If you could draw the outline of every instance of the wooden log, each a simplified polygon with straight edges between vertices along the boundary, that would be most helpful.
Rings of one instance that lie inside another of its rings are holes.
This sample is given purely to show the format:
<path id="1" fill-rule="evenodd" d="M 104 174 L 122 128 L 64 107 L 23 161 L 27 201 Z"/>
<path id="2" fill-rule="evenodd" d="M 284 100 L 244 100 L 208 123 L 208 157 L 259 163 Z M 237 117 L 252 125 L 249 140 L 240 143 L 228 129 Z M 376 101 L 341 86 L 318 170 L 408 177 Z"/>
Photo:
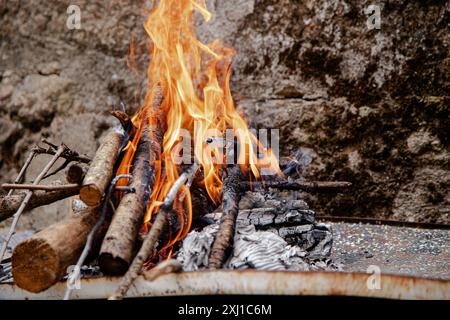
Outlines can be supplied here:
<path id="1" fill-rule="evenodd" d="M 26 207 L 26 210 L 30 210 L 37 207 L 50 204 L 57 201 L 76 195 L 80 192 L 76 189 L 66 189 L 64 190 L 60 190 L 48 192 L 42 191 L 35 191 L 32 196 Z M 20 206 L 26 194 L 18 194 L 16 195 L 0 197 L 0 222 L 14 215 Z"/>
<path id="2" fill-rule="evenodd" d="M 145 209 L 145 205 L 149 197 L 149 147 L 148 130 L 144 130 L 135 155 L 135 160 L 133 166 L 131 183 L 128 185 L 136 191 L 132 193 L 126 193 L 123 197 L 113 217 L 113 219 L 102 244 L 99 259 L 99 265 L 104 273 L 112 275 L 120 275 L 126 272 L 135 252 L 136 240 L 139 230 L 139 228 L 142 223 Z"/>
<path id="3" fill-rule="evenodd" d="M 104 193 L 111 180 L 113 173 L 113 169 L 117 159 L 122 139 L 122 134 L 115 129 L 111 129 L 105 137 L 90 165 L 89 169 L 85 176 L 83 183 L 83 186 L 80 191 L 80 199 L 89 206 L 96 206 L 99 204 Z"/>
<path id="4" fill-rule="evenodd" d="M 79 163 L 74 163 L 67 167 L 66 171 L 65 172 L 66 181 L 69 183 L 80 184 L 83 182 L 85 175 L 87 171 L 87 168 Z"/>
<path id="5" fill-rule="evenodd" d="M 2 184 L 0 188 L 9 189 L 32 190 L 56 191 L 59 190 L 74 189 L 78 190 L 82 187 L 81 186 L 77 184 L 53 185 L 45 185 L 25 184 Z"/>
<path id="6" fill-rule="evenodd" d="M 223 214 L 220 221 L 220 225 L 211 249 L 208 261 L 208 267 L 211 269 L 217 269 L 221 268 L 229 254 L 233 244 L 233 240 L 235 231 L 236 221 L 238 215 L 240 198 L 241 194 L 240 190 L 241 176 L 241 169 L 236 165 L 227 169 L 227 175 L 223 181 L 222 194 L 222 202 Z"/>
<path id="7" fill-rule="evenodd" d="M 191 177 L 197 173 L 198 165 L 195 162 L 189 170 L 181 174 L 169 191 L 163 203 L 156 214 L 156 217 L 136 256 L 133 260 L 127 272 L 124 276 L 119 286 L 113 295 L 108 299 L 113 300 L 120 300 L 125 296 L 129 288 L 134 281 L 136 279 L 144 264 L 156 248 L 156 244 L 168 222 L 168 215 L 171 214 L 174 201 L 180 189 Z"/>
<path id="8" fill-rule="evenodd" d="M 50 226 L 34 235 L 30 238 L 16 246 L 13 252 L 12 259 L 12 271 L 15 283 L 22 289 L 32 292 L 40 292 L 47 289 L 63 278 L 66 273 L 69 266 L 76 263 L 84 246 L 89 233 L 97 221 L 99 212 L 98 207 L 90 207 L 78 215 L 74 215 L 64 220 Z M 100 239 L 106 230 L 106 228 L 101 228 L 96 238 Z"/>
<path id="9" fill-rule="evenodd" d="M 113 219 L 102 244 L 99 259 L 99 265 L 104 273 L 112 275 L 120 275 L 125 273 L 133 259 L 136 252 L 136 247 L 139 230 L 142 224 L 145 211 L 145 206 L 149 197 L 155 178 L 155 161 L 160 158 L 162 151 L 164 128 L 163 124 L 165 119 L 161 109 L 163 97 L 162 91 L 157 87 L 154 93 L 151 108 L 152 117 L 148 119 L 145 115 L 142 121 L 144 123 L 150 122 L 150 124 L 145 126 L 140 139 L 135 156 L 132 173 L 133 177 L 129 186 L 136 191 L 133 193 L 126 193 L 123 197 L 114 215 Z"/>

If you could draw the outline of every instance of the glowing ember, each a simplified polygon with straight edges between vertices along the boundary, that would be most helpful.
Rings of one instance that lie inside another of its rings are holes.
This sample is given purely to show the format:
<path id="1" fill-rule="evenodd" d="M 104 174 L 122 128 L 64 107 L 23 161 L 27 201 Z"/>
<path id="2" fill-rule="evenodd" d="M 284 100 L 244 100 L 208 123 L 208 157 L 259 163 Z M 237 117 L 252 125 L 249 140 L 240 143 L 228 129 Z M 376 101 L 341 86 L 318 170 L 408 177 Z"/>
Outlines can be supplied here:
<path id="1" fill-rule="evenodd" d="M 163 153 L 159 156 L 160 161 L 143 225 L 149 228 L 152 217 L 157 211 L 173 183 L 179 177 L 180 163 L 180 151 L 183 150 L 182 159 L 191 159 L 190 148 L 182 148 L 182 142 L 186 143 L 187 138 L 192 137 L 194 158 L 201 166 L 203 173 L 203 184 L 212 201 L 219 203 L 222 184 L 220 170 L 225 162 L 224 139 L 227 129 L 232 129 L 236 138 L 238 150 L 237 161 L 243 170 L 249 169 L 253 178 L 260 179 L 262 167 L 279 172 L 277 159 L 270 150 L 265 149 L 255 136 L 250 132 L 244 119 L 236 110 L 230 91 L 231 60 L 235 50 L 225 47 L 217 40 L 209 44 L 204 44 L 197 39 L 195 32 L 194 11 L 198 11 L 207 22 L 211 17 L 203 0 L 161 0 L 151 13 L 145 25 L 145 29 L 152 41 L 151 61 L 148 68 L 148 87 L 144 104 L 132 119 L 137 129 L 127 148 L 117 174 L 129 173 L 135 151 L 144 127 L 152 118 L 150 105 L 156 89 L 162 89 L 164 93 L 163 108 L 166 119 L 166 131 L 164 136 Z M 184 186 L 179 193 L 184 195 L 178 198 L 174 206 L 180 227 L 176 234 L 170 234 L 170 240 L 163 249 L 169 256 L 171 252 L 170 247 L 177 241 L 185 237 L 191 226 L 192 212 L 189 188 Z M 207 143 L 207 141 L 220 141 L 217 143 Z M 256 150 L 263 155 L 257 156 Z"/>

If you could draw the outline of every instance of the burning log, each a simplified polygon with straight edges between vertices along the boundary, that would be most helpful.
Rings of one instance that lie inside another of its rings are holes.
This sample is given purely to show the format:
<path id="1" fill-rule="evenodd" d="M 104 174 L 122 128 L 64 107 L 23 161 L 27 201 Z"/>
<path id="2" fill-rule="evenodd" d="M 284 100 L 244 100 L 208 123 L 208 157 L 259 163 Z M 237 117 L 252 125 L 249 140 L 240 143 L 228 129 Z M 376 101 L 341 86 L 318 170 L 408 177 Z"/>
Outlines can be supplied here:
<path id="1" fill-rule="evenodd" d="M 99 212 L 97 207 L 89 207 L 85 211 L 50 226 L 34 235 L 30 238 L 16 246 L 13 252 L 12 259 L 12 271 L 15 283 L 21 288 L 31 292 L 40 292 L 47 289 L 61 279 L 66 273 L 68 267 L 76 263 L 86 242 L 86 238 L 98 219 Z M 102 228 L 97 235 L 98 240 L 104 234 L 105 228 Z"/>
<path id="2" fill-rule="evenodd" d="M 281 190 L 301 190 L 309 192 L 335 192 L 341 189 L 347 188 L 351 187 L 352 183 L 344 181 L 310 181 L 310 182 L 298 180 L 288 181 L 290 180 L 284 180 L 280 181 L 274 180 L 273 181 L 269 180 L 270 181 L 258 182 L 251 182 L 246 181 L 241 183 L 241 187 L 242 191 L 247 191 L 251 189 L 269 188 L 273 188 Z"/>
<path id="3" fill-rule="evenodd" d="M 29 201 L 25 209 L 30 210 L 37 207 L 50 204 L 57 201 L 79 194 L 79 189 L 72 188 L 66 189 L 51 191 L 38 191 L 34 192 Z M 0 199 L 0 222 L 14 215 L 15 212 L 17 211 L 25 197 L 25 194 L 20 194 L 16 195 L 5 196 Z"/>
<path id="4" fill-rule="evenodd" d="M 194 175 L 197 173 L 198 166 L 196 163 L 187 171 L 180 175 L 168 193 L 156 216 L 155 220 L 140 249 L 129 268 L 116 292 L 108 299 L 113 300 L 119 300 L 123 298 L 131 285 L 138 275 L 145 262 L 150 256 L 155 247 L 156 244 L 164 229 L 168 222 L 168 216 L 172 210 L 173 204 L 180 188 Z"/>
<path id="5" fill-rule="evenodd" d="M 120 202 L 104 240 L 100 251 L 99 264 L 101 268 L 105 273 L 115 275 L 125 274 L 134 256 L 139 229 L 142 223 L 146 204 L 155 179 L 155 162 L 160 156 L 162 151 L 163 137 L 163 116 L 161 111 L 162 99 L 162 93 L 158 87 L 155 91 L 151 110 L 153 117 L 151 120 L 152 125 L 146 126 L 140 139 L 136 154 L 132 173 L 133 177 L 129 187 L 133 188 L 136 192 L 125 194 Z M 148 121 L 145 117 L 143 122 Z"/>
<path id="6" fill-rule="evenodd" d="M 210 269 L 220 269 L 229 253 L 229 249 L 232 247 L 237 217 L 238 216 L 240 196 L 241 171 L 239 166 L 234 166 L 227 169 L 227 175 L 224 179 L 222 193 L 222 202 L 223 214 L 221 218 L 219 229 L 215 237 L 211 250 L 208 263 Z"/>
<path id="7" fill-rule="evenodd" d="M 107 134 L 90 165 L 88 172 L 87 172 L 83 182 L 83 186 L 80 191 L 80 199 L 89 206 L 96 206 L 99 204 L 104 192 L 109 184 L 113 173 L 113 169 L 118 156 L 122 138 L 122 134 L 112 128 Z"/>
<path id="8" fill-rule="evenodd" d="M 125 194 L 122 199 L 115 213 L 102 245 L 99 258 L 99 264 L 102 270 L 108 274 L 117 275 L 125 273 L 132 259 L 136 243 L 136 238 L 143 218 L 145 206 L 149 196 L 149 141 L 146 129 L 144 130 L 136 154 L 131 182 L 129 186 L 135 190 L 135 192 Z"/>
<path id="9" fill-rule="evenodd" d="M 67 168 L 65 172 L 66 181 L 69 183 L 74 184 L 81 184 L 84 179 L 85 175 L 87 171 L 86 167 L 78 163 L 74 163 Z"/>

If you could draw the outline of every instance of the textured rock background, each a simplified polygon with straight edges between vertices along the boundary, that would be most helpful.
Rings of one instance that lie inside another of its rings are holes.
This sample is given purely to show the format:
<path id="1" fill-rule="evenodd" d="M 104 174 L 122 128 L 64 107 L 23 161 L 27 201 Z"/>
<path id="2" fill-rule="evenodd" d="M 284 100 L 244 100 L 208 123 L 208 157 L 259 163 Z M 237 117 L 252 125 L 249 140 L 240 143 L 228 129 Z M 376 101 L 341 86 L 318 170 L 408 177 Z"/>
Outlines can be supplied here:
<path id="1" fill-rule="evenodd" d="M 281 128 L 282 154 L 287 155 L 301 147 L 311 148 L 314 160 L 304 173 L 306 179 L 344 179 L 354 182 L 354 188 L 345 194 L 308 199 L 317 213 L 383 217 L 415 221 L 450 222 L 449 109 L 449 40 L 450 6 L 447 1 L 382 1 L 330 0 L 306 1 L 284 0 L 212 0 L 207 2 L 215 18 L 209 23 L 199 22 L 199 36 L 206 41 L 219 38 L 237 50 L 233 80 L 233 90 L 253 127 Z M 0 181 L 10 181 L 16 175 L 30 147 L 44 136 L 55 142 L 62 141 L 81 152 L 93 155 L 103 132 L 114 122 L 107 111 L 117 108 L 121 98 L 132 112 L 137 108 L 145 88 L 146 38 L 142 26 L 152 1 L 2 1 L 0 7 Z M 41 228 L 49 222 L 42 219 L 44 215 L 51 220 L 60 219 L 68 212 L 64 201 L 49 207 L 35 210 L 21 222 L 23 227 Z M 368 30 L 364 9 L 371 4 L 381 5 L 381 30 Z M 69 30 L 66 26 L 68 4 L 78 4 L 81 10 L 81 30 Z M 136 64 L 130 64 L 127 58 L 131 38 L 136 44 Z M 36 174 L 41 160 L 29 171 L 28 179 Z"/>

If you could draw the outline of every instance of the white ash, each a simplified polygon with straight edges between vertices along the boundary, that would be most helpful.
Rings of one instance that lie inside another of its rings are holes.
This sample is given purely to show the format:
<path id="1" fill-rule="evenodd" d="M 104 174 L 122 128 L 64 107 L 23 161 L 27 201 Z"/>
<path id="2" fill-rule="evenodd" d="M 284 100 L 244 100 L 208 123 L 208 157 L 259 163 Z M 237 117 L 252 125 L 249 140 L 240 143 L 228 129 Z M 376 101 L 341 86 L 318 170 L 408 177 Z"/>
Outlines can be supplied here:
<path id="1" fill-rule="evenodd" d="M 240 210 L 237 220 L 236 231 L 234 239 L 233 249 L 228 260 L 224 265 L 224 269 L 245 269 L 249 268 L 261 270 L 280 271 L 336 270 L 342 268 L 329 259 L 332 245 L 332 231 L 330 226 L 325 224 L 314 224 L 314 212 L 308 209 L 306 202 L 294 200 L 296 201 L 284 202 L 282 207 L 273 208 L 259 208 Z M 180 249 L 177 254 L 177 259 L 183 266 L 183 271 L 193 271 L 206 269 L 208 265 L 208 259 L 211 247 L 219 227 L 220 211 L 207 215 L 207 219 L 215 222 L 207 226 L 200 231 L 191 231 L 184 240 Z"/>

